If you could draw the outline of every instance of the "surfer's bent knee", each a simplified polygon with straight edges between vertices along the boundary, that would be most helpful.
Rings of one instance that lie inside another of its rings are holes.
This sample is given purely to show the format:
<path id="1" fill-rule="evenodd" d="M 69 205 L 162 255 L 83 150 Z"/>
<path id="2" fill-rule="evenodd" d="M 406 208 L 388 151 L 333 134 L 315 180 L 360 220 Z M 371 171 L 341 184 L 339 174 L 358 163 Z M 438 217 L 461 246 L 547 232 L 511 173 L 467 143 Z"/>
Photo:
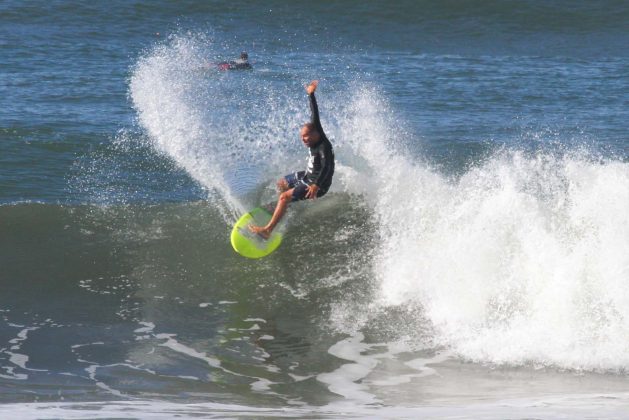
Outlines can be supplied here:
<path id="1" fill-rule="evenodd" d="M 278 180 L 277 184 L 277 188 L 280 193 L 282 193 L 288 190 L 289 189 L 289 185 L 285 178 L 281 178 L 283 179 Z"/>
<path id="2" fill-rule="evenodd" d="M 281 193 L 279 197 L 279 200 L 284 201 L 291 202 L 293 198 L 293 191 L 291 188 L 290 190 L 286 190 Z"/>

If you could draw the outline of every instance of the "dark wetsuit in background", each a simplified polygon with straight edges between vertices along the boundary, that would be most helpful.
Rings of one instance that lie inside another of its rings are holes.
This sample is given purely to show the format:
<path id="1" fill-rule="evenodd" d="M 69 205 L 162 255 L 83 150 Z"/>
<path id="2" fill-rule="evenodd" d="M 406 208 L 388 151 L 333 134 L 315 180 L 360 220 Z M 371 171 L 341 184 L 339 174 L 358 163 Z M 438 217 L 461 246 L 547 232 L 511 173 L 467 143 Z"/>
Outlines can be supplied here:
<path id="1" fill-rule="evenodd" d="M 335 166 L 333 149 L 329 140 L 325 134 L 321 125 L 317 103 L 314 93 L 309 95 L 311 114 L 311 123 L 313 123 L 320 136 L 319 142 L 313 146 L 309 148 L 309 154 L 307 170 L 287 175 L 285 178 L 290 188 L 294 188 L 292 196 L 292 201 L 304 200 L 308 190 L 308 186 L 315 184 L 319 187 L 317 198 L 326 194 L 331 185 Z"/>
<path id="2" fill-rule="evenodd" d="M 253 69 L 252 65 L 247 61 L 246 60 L 238 59 L 239 60 L 218 63 L 217 66 L 220 70 L 248 70 Z"/>

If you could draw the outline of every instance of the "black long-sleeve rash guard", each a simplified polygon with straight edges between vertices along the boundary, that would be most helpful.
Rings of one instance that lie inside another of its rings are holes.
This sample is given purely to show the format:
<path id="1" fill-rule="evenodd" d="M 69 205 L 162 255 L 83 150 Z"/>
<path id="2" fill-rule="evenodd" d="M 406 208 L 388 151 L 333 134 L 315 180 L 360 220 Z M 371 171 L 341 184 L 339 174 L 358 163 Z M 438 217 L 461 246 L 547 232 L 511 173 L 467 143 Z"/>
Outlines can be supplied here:
<path id="1" fill-rule="evenodd" d="M 320 135 L 320 141 L 315 145 L 309 148 L 309 153 L 308 164 L 305 178 L 309 185 L 315 184 L 325 191 L 328 190 L 331 184 L 335 165 L 333 149 L 329 140 L 325 134 L 321 125 L 317 103 L 314 93 L 309 95 L 311 114 L 311 121 L 315 126 Z"/>

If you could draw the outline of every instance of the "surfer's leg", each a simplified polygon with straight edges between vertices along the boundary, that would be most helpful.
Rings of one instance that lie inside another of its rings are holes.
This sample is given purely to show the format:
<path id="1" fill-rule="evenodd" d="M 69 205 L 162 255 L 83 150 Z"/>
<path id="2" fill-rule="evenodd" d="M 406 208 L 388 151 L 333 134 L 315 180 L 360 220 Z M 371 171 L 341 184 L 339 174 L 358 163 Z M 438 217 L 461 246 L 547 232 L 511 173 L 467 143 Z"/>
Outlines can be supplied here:
<path id="1" fill-rule="evenodd" d="M 266 237 L 270 236 L 272 231 L 279 222 L 285 213 L 288 206 L 292 201 L 304 200 L 307 190 L 307 184 L 303 180 L 306 171 L 300 171 L 285 176 L 285 177 L 277 182 L 277 186 L 280 191 L 280 195 L 271 219 L 267 225 L 263 227 L 250 225 L 249 228 L 252 232 Z"/>
<path id="2" fill-rule="evenodd" d="M 292 200 L 293 190 L 294 189 L 290 189 L 280 194 L 276 208 L 271 219 L 265 228 L 270 232 L 272 231 L 279 222 L 285 213 L 288 206 Z"/>
<path id="3" fill-rule="evenodd" d="M 285 178 L 281 178 L 277 183 L 277 188 L 280 193 L 287 191 L 290 187 L 289 188 L 289 184 Z"/>
<path id="4" fill-rule="evenodd" d="M 249 229 L 254 233 L 259 234 L 263 236 L 268 237 L 279 222 L 285 213 L 288 206 L 293 199 L 293 190 L 292 188 L 283 192 L 279 195 L 278 202 L 275 209 L 271 219 L 267 225 L 263 227 L 257 226 L 249 226 Z"/>

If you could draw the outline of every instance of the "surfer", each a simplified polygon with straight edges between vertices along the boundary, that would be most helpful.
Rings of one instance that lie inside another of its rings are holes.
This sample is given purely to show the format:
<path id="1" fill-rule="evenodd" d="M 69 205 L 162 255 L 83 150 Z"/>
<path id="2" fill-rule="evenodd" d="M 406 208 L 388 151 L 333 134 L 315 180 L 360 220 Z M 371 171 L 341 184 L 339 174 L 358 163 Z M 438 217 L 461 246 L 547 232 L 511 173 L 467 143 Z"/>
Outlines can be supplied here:
<path id="1" fill-rule="evenodd" d="M 248 53 L 243 51 L 240 56 L 240 58 L 232 61 L 218 63 L 217 65 L 220 70 L 244 70 L 253 69 L 252 65 L 248 62 Z"/>
<path id="2" fill-rule="evenodd" d="M 248 226 L 251 231 L 264 237 L 268 237 L 285 213 L 288 206 L 291 202 L 307 199 L 315 199 L 326 194 L 331 184 L 335 166 L 333 148 L 321 125 L 317 103 L 314 94 L 319 82 L 315 80 L 305 87 L 309 100 L 311 112 L 311 120 L 303 125 L 300 131 L 300 135 L 304 145 L 309 148 L 309 155 L 307 169 L 290 174 L 279 180 L 277 185 L 280 192 L 277 204 L 270 221 L 266 226 Z"/>

